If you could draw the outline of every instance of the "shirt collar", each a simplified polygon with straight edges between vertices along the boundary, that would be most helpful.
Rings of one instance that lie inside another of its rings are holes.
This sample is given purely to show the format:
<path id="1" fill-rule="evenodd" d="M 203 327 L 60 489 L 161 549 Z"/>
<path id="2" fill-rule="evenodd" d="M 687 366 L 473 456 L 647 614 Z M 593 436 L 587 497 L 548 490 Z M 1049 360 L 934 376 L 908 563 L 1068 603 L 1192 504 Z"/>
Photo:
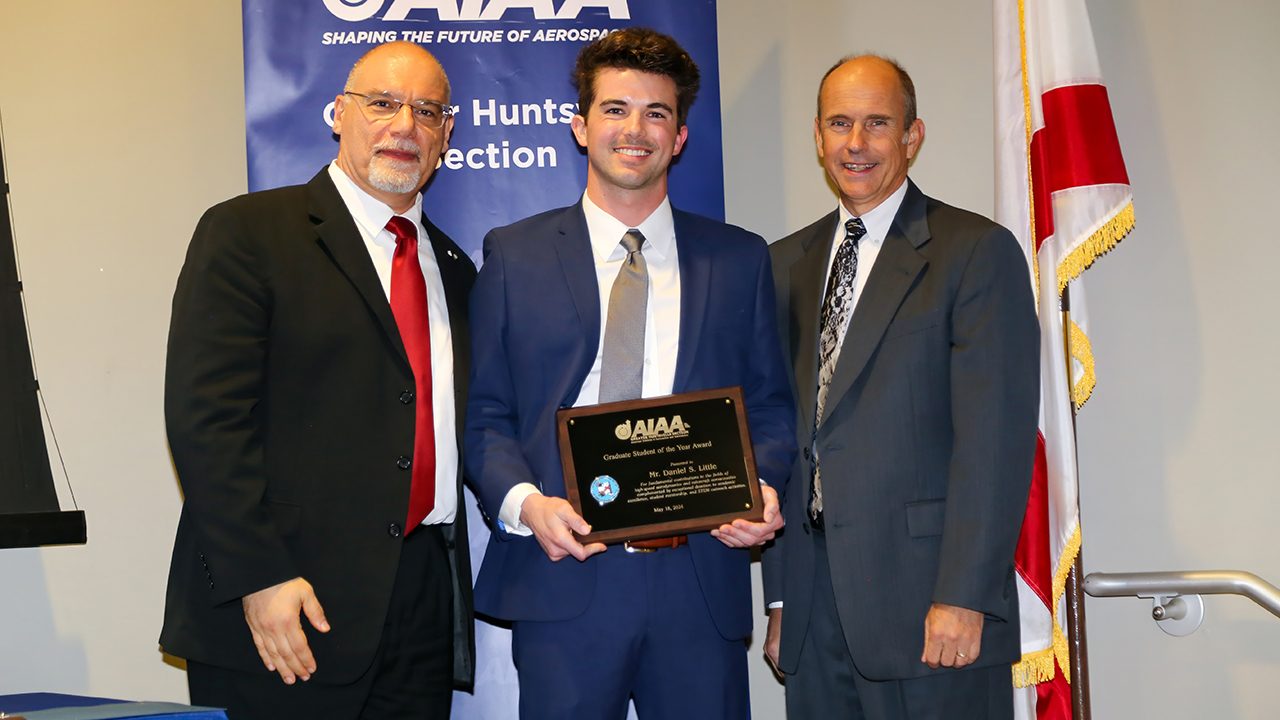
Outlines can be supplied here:
<path id="1" fill-rule="evenodd" d="M 592 248 L 598 262 L 621 259 L 626 251 L 619 245 L 622 238 L 631 227 L 618 220 L 592 202 L 584 191 L 582 203 Z M 651 250 L 663 258 L 668 257 L 675 239 L 673 214 L 668 197 L 664 197 L 662 203 L 643 221 L 636 227 L 645 237 L 644 249 Z"/>
<path id="2" fill-rule="evenodd" d="M 900 187 L 880 204 L 860 216 L 867 231 L 864 240 L 877 244 L 881 243 L 887 235 L 905 197 L 908 183 L 905 179 Z M 836 236 L 841 239 L 844 235 L 844 227 L 847 222 L 854 217 L 841 201 L 838 203 L 840 218 Z"/>
<path id="3" fill-rule="evenodd" d="M 388 222 L 395 214 L 391 208 L 356 185 L 334 161 L 329 164 L 329 174 L 344 202 L 356 223 L 370 237 L 375 237 L 386 228 Z M 401 216 L 412 221 L 421 232 L 421 210 L 422 194 L 417 193 L 411 209 Z"/>

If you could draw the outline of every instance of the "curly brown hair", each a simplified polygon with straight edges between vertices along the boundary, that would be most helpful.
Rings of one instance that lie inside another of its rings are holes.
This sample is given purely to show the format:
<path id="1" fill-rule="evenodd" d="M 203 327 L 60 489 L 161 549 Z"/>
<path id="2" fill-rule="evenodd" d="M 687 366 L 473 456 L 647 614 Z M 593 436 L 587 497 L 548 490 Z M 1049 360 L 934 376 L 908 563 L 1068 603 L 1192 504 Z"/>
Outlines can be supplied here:
<path id="1" fill-rule="evenodd" d="M 633 69 L 671 78 L 676 86 L 678 127 L 684 127 L 688 112 L 700 87 L 700 73 L 697 66 L 689 55 L 672 37 L 647 28 L 627 28 L 609 33 L 586 46 L 579 52 L 571 79 L 579 94 L 579 113 L 585 118 L 594 101 L 596 76 L 602 68 Z"/>

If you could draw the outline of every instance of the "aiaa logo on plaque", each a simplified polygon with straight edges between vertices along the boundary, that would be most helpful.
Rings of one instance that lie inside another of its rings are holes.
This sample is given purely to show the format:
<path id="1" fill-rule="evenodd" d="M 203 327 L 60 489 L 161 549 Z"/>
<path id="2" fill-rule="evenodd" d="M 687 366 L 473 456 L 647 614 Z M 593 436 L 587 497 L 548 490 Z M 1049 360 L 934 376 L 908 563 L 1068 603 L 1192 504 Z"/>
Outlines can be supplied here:
<path id="1" fill-rule="evenodd" d="M 665 418 L 651 418 L 637 420 L 633 425 L 631 421 L 625 421 L 615 427 L 615 435 L 620 440 L 626 440 L 630 439 L 632 443 L 661 439 L 667 439 L 687 436 L 690 425 L 683 422 L 680 415 L 675 415 L 669 420 Z"/>

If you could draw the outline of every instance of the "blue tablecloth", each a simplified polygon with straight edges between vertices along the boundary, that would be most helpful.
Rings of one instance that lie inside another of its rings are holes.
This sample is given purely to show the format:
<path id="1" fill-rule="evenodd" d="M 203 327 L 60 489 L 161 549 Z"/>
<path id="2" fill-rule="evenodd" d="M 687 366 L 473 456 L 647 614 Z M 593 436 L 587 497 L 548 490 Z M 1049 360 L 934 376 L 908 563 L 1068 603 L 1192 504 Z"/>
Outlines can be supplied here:
<path id="1" fill-rule="evenodd" d="M 20 715 L 28 720 L 111 720 L 133 718 L 147 718 L 151 720 L 227 720 L 224 710 L 171 703 L 133 702 L 112 699 L 48 693 L 27 693 L 0 696 L 0 712 L 9 715 Z"/>

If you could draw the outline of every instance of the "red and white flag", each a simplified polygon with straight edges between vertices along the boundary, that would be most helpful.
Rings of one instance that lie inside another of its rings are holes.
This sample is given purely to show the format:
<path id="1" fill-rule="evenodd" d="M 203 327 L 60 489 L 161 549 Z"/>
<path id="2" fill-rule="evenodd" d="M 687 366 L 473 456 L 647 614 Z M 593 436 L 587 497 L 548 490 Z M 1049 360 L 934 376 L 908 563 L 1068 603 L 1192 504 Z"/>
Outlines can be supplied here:
<path id="1" fill-rule="evenodd" d="M 1082 272 L 1123 238 L 1134 226 L 1132 195 L 1100 69 L 1084 0 L 994 0 L 996 155 L 996 221 L 1013 231 L 1023 246 L 1035 287 L 1042 332 L 1040 437 L 1033 483 L 1016 558 L 1021 609 L 1022 661 L 1013 667 L 1016 717 L 1069 720 L 1071 713 L 1064 594 L 1066 580 L 1080 548 L 1076 453 L 1072 412 L 1087 400 L 1094 384 L 1094 366 L 1088 340 Z M 1071 327 L 1065 328 L 1060 306 L 1061 292 L 1070 285 Z M 1069 331 L 1072 360 L 1068 368 L 1065 336 Z"/>

